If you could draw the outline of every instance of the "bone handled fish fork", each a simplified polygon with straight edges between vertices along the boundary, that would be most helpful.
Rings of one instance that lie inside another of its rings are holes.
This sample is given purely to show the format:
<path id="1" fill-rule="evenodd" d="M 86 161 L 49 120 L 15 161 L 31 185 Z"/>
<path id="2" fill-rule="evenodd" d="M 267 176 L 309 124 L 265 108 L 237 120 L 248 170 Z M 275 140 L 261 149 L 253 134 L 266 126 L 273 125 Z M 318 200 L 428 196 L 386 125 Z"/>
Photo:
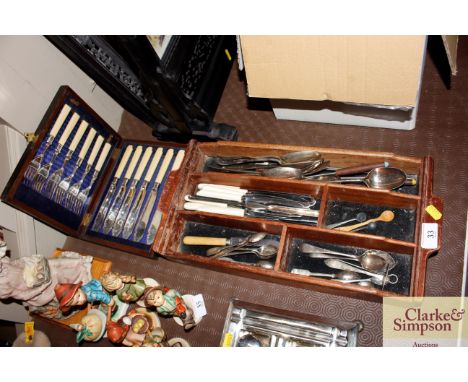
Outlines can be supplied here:
<path id="1" fill-rule="evenodd" d="M 133 231 L 136 221 L 142 209 L 146 194 L 148 186 L 152 179 L 157 166 L 163 153 L 163 150 L 160 146 L 156 151 L 149 168 L 146 174 L 143 182 L 140 188 L 134 205 L 126 220 L 123 232 L 123 236 L 126 240 L 130 236 Z"/>
<path id="2" fill-rule="evenodd" d="M 53 199 L 59 204 L 65 206 L 66 199 L 68 190 L 77 171 L 80 167 L 86 156 L 90 146 L 96 134 L 96 130 L 90 127 L 90 130 L 87 134 L 85 141 L 78 155 L 78 158 L 70 174 L 60 182 L 57 188 L 56 194 Z"/>
<path id="3" fill-rule="evenodd" d="M 70 134 L 80 118 L 78 113 L 73 113 L 73 114 L 60 138 L 58 143 L 55 149 L 51 159 L 47 164 L 41 166 L 37 171 L 32 181 L 32 186 L 37 192 L 41 192 L 43 186 L 49 175 L 50 170 L 55 160 L 60 153 L 67 141 Z"/>
<path id="4" fill-rule="evenodd" d="M 83 176 L 74 184 L 68 189 L 66 202 L 65 203 L 66 208 L 73 211 L 77 196 L 85 179 L 91 170 L 93 166 L 94 161 L 99 151 L 104 140 L 102 136 L 98 135 L 96 141 L 93 146 L 90 156 L 88 157 L 86 167 Z"/>
<path id="5" fill-rule="evenodd" d="M 44 187 L 45 193 L 49 199 L 54 200 L 54 195 L 58 185 L 62 178 L 62 176 L 66 166 L 70 160 L 88 125 L 88 122 L 82 121 L 69 147 L 64 160 L 62 166 L 51 175 L 48 179 Z"/>
<path id="6" fill-rule="evenodd" d="M 95 231 L 99 231 L 104 220 L 108 212 L 109 207 L 115 192 L 117 183 L 120 178 L 129 158 L 133 151 L 133 148 L 130 144 L 126 149 L 120 161 L 119 165 L 107 192 L 104 200 L 100 207 L 96 218 L 92 228 Z"/>
<path id="7" fill-rule="evenodd" d="M 115 222 L 112 229 L 112 236 L 119 236 L 123 229 L 126 220 L 131 208 L 135 195 L 136 190 L 136 186 L 141 178 L 141 177 L 152 154 L 153 149 L 151 147 L 147 147 L 145 151 L 142 159 L 133 178 L 126 197 L 124 202 L 119 211 Z"/>
<path id="8" fill-rule="evenodd" d="M 120 187 L 104 222 L 104 233 L 109 233 L 116 219 L 121 206 L 125 197 L 127 188 L 127 184 L 132 175 L 138 161 L 141 155 L 142 151 L 142 146 L 138 146 L 135 150 L 132 159 L 128 168 L 124 176 L 124 180 Z"/>
<path id="9" fill-rule="evenodd" d="M 73 210 L 76 214 L 80 214 L 83 207 L 84 206 L 90 191 L 104 163 L 108 156 L 111 146 L 110 142 L 105 144 L 93 172 L 92 178 L 87 188 L 80 191 L 76 199 Z"/>
<path id="10" fill-rule="evenodd" d="M 59 114 L 47 138 L 44 149 L 40 154 L 35 156 L 29 164 L 24 176 L 25 185 L 29 185 L 37 171 L 40 167 L 45 154 L 48 150 L 48 149 L 55 139 L 56 136 L 63 124 L 71 109 L 69 105 L 65 104 Z"/>

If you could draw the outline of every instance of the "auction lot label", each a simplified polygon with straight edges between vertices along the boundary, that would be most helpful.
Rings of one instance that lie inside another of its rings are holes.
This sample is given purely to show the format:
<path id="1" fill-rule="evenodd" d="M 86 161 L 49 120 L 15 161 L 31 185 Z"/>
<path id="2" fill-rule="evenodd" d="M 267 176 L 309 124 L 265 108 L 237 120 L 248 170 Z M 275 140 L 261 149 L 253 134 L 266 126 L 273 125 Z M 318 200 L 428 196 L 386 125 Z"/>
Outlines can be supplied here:
<path id="1" fill-rule="evenodd" d="M 383 299 L 383 346 L 435 347 L 450 346 L 468 346 L 468 319 L 466 315 L 467 299 L 460 297 L 427 297 L 421 298 L 389 297 Z"/>

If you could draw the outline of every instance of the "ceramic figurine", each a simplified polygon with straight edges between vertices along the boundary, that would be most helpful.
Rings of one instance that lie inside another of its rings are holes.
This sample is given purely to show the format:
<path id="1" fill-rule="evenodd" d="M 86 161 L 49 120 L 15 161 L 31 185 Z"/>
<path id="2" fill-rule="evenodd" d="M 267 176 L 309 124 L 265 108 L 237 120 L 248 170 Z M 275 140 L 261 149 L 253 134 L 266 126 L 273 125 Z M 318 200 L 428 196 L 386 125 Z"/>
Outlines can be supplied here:
<path id="1" fill-rule="evenodd" d="M 193 313 L 191 309 L 187 307 L 180 293 L 173 289 L 157 286 L 155 287 L 147 288 L 144 294 L 143 298 L 145 305 L 149 307 L 154 306 L 159 314 L 166 316 L 177 316 L 182 320 L 184 328 L 187 330 L 196 325 L 193 319 Z"/>
<path id="2" fill-rule="evenodd" d="M 62 283 L 56 285 L 54 290 L 59 303 L 60 308 L 64 314 L 69 312 L 72 307 L 85 305 L 87 303 L 101 302 L 107 305 L 109 310 L 111 310 L 115 303 L 109 294 L 104 289 L 99 280 L 93 279 L 85 284 L 81 282 L 76 284 Z"/>
<path id="3" fill-rule="evenodd" d="M 144 279 L 138 279 L 134 276 L 126 275 L 121 275 L 115 272 L 106 272 L 100 279 L 103 286 L 107 291 L 111 293 L 115 293 L 120 300 L 127 303 L 136 302 L 143 295 L 145 290 L 147 286 Z"/>
<path id="4" fill-rule="evenodd" d="M 91 309 L 81 320 L 80 324 L 72 324 L 69 326 L 77 331 L 77 335 L 76 339 L 78 344 L 83 340 L 87 341 L 96 342 L 100 340 L 103 336 L 105 332 L 106 328 L 106 323 L 107 319 L 105 314 L 101 311 L 96 309 Z"/>

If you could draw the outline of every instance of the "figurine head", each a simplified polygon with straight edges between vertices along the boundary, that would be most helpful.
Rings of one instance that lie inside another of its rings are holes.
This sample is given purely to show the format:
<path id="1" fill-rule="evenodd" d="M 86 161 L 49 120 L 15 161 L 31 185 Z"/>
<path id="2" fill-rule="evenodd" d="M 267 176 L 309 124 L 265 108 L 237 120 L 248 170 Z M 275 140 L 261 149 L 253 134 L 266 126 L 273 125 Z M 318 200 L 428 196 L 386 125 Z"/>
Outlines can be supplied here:
<path id="1" fill-rule="evenodd" d="M 101 276 L 100 280 L 104 288 L 109 292 L 111 292 L 119 290 L 123 285 L 122 279 L 121 279 L 119 274 L 115 272 L 108 272 Z"/>
<path id="2" fill-rule="evenodd" d="M 75 329 L 78 331 L 77 336 L 77 343 L 80 343 L 82 340 L 95 342 L 101 339 L 104 334 L 106 327 L 106 315 L 99 310 L 95 309 L 91 309 L 86 316 L 81 319 L 81 325 L 76 325 Z"/>
<path id="3" fill-rule="evenodd" d="M 165 301 L 163 289 L 162 287 L 155 286 L 157 287 L 153 287 L 149 288 L 145 291 L 143 299 L 146 306 L 153 306 L 158 307 L 163 305 Z"/>
<path id="4" fill-rule="evenodd" d="M 54 291 L 59 303 L 60 310 L 64 313 L 68 312 L 72 306 L 81 305 L 85 304 L 87 301 L 86 296 L 80 288 L 83 282 L 77 283 L 79 284 L 60 283 L 55 286 Z"/>

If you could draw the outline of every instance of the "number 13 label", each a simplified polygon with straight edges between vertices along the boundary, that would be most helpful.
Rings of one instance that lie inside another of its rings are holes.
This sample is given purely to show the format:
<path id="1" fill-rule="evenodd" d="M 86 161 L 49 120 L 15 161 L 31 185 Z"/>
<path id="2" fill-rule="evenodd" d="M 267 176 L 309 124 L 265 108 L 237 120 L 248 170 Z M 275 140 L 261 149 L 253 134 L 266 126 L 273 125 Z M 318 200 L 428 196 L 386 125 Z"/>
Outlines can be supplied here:
<path id="1" fill-rule="evenodd" d="M 427 249 L 433 249 L 437 248 L 438 244 L 438 224 L 436 223 L 423 223 L 422 226 L 421 247 Z"/>

